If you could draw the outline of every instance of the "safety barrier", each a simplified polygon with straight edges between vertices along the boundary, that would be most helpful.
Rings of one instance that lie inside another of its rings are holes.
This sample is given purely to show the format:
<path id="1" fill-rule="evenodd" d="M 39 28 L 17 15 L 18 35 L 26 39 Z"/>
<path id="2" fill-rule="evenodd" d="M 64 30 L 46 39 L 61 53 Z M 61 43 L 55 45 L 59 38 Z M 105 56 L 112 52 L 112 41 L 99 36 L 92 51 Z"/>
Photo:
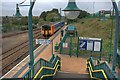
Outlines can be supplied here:
<path id="1" fill-rule="evenodd" d="M 112 71 L 112 70 L 109 65 L 106 61 L 102 63 L 100 63 L 96 65 L 94 65 L 94 61 L 92 57 L 90 57 L 90 58 L 87 62 L 87 67 L 88 71 L 93 71 L 91 70 L 96 71 L 96 70 L 100 73 L 96 73 L 94 74 L 93 72 L 94 76 L 95 74 L 97 78 L 98 77 L 102 76 L 100 72 L 99 71 L 103 72 L 101 73 L 104 74 L 104 78 L 107 79 L 105 78 L 110 79 L 118 80 L 118 77 L 116 73 Z M 99 74 L 101 76 L 96 75 Z M 90 75 L 92 74 L 91 72 Z"/>
<path id="2" fill-rule="evenodd" d="M 51 59 L 48 61 L 45 60 L 41 58 L 34 64 L 32 68 L 31 68 L 26 72 L 27 73 L 23 75 L 23 78 L 26 79 L 31 79 L 35 80 L 36 78 L 39 79 L 44 75 L 51 74 L 54 72 L 55 72 L 56 68 L 58 71 L 60 68 L 61 63 L 59 62 L 61 61 L 59 57 L 56 55 L 57 56 L 52 55 Z M 34 71 L 34 74 L 32 74 L 32 71 Z M 33 75 L 33 76 L 32 77 L 32 75 Z"/>
<path id="3" fill-rule="evenodd" d="M 60 70 L 60 59 L 57 59 L 57 56 L 56 59 L 53 60 L 52 64 L 50 64 L 50 67 L 44 66 L 42 66 L 40 70 L 38 72 L 33 79 L 34 80 L 37 78 L 38 79 L 39 77 L 40 80 L 44 79 L 44 80 L 49 78 L 49 80 L 52 79 L 52 78 L 56 73 L 57 70 Z"/>
<path id="4" fill-rule="evenodd" d="M 61 40 L 59 44 L 60 52 L 60 54 L 63 48 L 63 44 L 66 40 L 68 36 L 68 33 L 66 31 L 65 34 L 63 38 L 61 38 Z"/>
<path id="5" fill-rule="evenodd" d="M 90 74 L 90 78 L 95 79 L 103 79 L 108 80 L 106 75 L 104 71 L 105 70 L 99 69 L 101 70 L 94 70 L 90 62 L 88 62 L 87 65 L 89 67 L 87 67 Z"/>

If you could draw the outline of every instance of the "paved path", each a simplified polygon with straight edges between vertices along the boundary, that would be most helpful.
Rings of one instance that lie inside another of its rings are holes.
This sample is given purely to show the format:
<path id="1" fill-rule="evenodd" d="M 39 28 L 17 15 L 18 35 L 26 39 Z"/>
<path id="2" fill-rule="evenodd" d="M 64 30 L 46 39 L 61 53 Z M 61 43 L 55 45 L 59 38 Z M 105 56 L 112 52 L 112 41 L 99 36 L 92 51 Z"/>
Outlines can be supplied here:
<path id="1" fill-rule="evenodd" d="M 62 63 L 62 71 L 76 73 L 83 74 L 87 74 L 86 67 L 87 67 L 86 63 L 87 59 L 85 58 L 78 57 L 78 58 L 75 56 L 70 57 L 69 55 L 65 55 L 61 54 L 62 55 L 58 55 L 61 57 Z"/>

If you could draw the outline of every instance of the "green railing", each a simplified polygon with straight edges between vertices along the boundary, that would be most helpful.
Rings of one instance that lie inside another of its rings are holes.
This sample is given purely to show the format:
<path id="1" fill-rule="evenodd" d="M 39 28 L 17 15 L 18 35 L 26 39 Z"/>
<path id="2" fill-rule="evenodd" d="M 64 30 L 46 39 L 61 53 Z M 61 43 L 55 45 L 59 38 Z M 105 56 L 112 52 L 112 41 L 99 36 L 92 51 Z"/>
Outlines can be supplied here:
<path id="1" fill-rule="evenodd" d="M 90 67 L 90 64 L 92 66 L 93 70 L 103 70 L 105 75 L 106 75 L 107 79 L 110 79 L 119 80 L 117 74 L 114 72 L 112 70 L 109 65 L 106 61 L 102 63 L 100 63 L 96 65 L 94 65 L 94 61 L 92 57 L 90 57 L 90 58 L 87 62 L 87 67 Z M 96 74 L 99 74 L 97 73 L 93 74 L 97 77 L 100 77 Z M 102 76 L 100 72 L 99 75 L 101 75 Z"/>
<path id="2" fill-rule="evenodd" d="M 103 79 L 108 80 L 106 75 L 103 69 L 95 70 L 93 68 L 92 64 L 89 62 L 91 61 L 87 62 L 87 68 L 90 74 L 90 78 L 95 79 Z"/>
<path id="3" fill-rule="evenodd" d="M 55 56 L 53 55 L 49 61 L 47 61 L 41 58 L 33 65 L 33 67 L 31 68 L 23 76 L 24 79 L 35 79 L 35 78 L 41 78 L 42 75 L 44 75 L 44 74 L 48 74 L 48 73 L 50 74 L 50 73 L 53 73 L 54 72 L 54 70 L 52 70 L 51 71 L 49 70 L 49 71 L 46 71 L 46 68 L 53 68 L 55 66 L 55 63 L 56 65 L 59 65 L 57 68 L 57 69 L 60 69 L 60 65 L 61 63 L 60 63 L 60 58 L 57 55 Z M 34 77 L 31 77 L 33 75 L 31 74 L 33 69 L 34 70 Z M 58 63 L 56 64 L 56 62 Z M 53 58 L 55 58 L 53 59 Z M 59 61 L 59 62 L 58 62 Z M 56 67 L 55 68 L 56 68 Z"/>
<path id="4" fill-rule="evenodd" d="M 61 52 L 63 48 L 62 49 L 63 45 L 63 44 L 66 40 L 68 36 L 68 34 L 66 30 L 64 37 L 62 38 L 61 39 L 60 44 L 59 42 L 60 54 Z"/>
<path id="5" fill-rule="evenodd" d="M 48 80 L 49 77 L 49 80 L 53 78 L 51 77 L 54 77 L 56 73 L 57 70 L 60 70 L 60 59 L 57 55 L 51 64 L 49 64 L 50 66 L 51 67 L 47 66 L 42 66 L 33 79 L 33 80 L 37 79 L 44 80 Z"/>

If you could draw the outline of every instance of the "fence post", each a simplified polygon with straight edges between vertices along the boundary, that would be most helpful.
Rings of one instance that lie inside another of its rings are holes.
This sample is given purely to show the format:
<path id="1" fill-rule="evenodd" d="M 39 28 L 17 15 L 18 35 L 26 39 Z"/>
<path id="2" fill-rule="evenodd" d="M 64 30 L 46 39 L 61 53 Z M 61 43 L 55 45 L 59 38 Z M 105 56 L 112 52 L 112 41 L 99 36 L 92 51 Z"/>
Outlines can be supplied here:
<path id="1" fill-rule="evenodd" d="M 70 43 L 69 54 L 71 58 L 72 46 L 72 36 L 70 34 Z"/>
<path id="2" fill-rule="evenodd" d="M 78 54 L 79 46 L 79 37 L 76 38 L 78 38 L 77 41 L 78 39 L 77 44 L 77 52 L 76 53 L 78 58 Z"/>
<path id="3" fill-rule="evenodd" d="M 61 41 L 63 41 L 61 37 L 60 40 L 60 55 L 62 51 L 62 46 L 63 42 Z"/>
<path id="4" fill-rule="evenodd" d="M 102 44 L 103 40 L 101 40 L 101 47 L 100 54 L 100 58 L 99 58 L 101 62 L 102 54 Z"/>

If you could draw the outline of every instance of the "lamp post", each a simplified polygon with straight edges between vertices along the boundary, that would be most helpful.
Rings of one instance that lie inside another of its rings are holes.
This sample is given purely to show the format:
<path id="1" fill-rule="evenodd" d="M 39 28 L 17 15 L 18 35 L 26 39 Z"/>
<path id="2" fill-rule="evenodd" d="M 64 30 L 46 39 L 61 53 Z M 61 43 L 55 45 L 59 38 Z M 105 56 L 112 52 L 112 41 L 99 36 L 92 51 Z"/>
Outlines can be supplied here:
<path id="1" fill-rule="evenodd" d="M 112 70 L 115 71 L 117 60 L 116 61 L 117 57 L 117 52 L 118 44 L 119 30 L 119 11 L 116 3 L 115 0 L 112 0 L 113 8 L 115 9 L 116 21 L 116 27 L 115 32 L 114 45 L 114 52 L 113 59 Z"/>
<path id="2" fill-rule="evenodd" d="M 16 4 L 16 12 L 15 16 L 16 18 L 20 18 L 22 16 L 19 9 L 18 4 Z"/>
<path id="3" fill-rule="evenodd" d="M 75 0 L 69 0 L 67 7 L 63 10 L 65 15 L 68 19 L 72 20 L 76 19 L 79 15 L 80 14 L 80 10 L 77 6 L 75 2 Z M 71 58 L 72 46 L 72 35 L 68 34 L 70 35 L 70 47 L 69 54 Z"/>
<path id="4" fill-rule="evenodd" d="M 112 16 L 112 24 L 110 32 L 110 50 L 108 54 L 108 63 L 110 63 L 112 54 L 112 38 L 113 28 L 114 24 L 113 26 L 114 22 L 114 19 L 113 21 L 114 17 L 114 9 L 113 7 Z M 111 9 L 112 9 L 112 8 L 111 7 Z"/>
<path id="5" fill-rule="evenodd" d="M 27 0 L 25 0 L 21 3 L 16 5 L 18 6 L 16 7 L 21 6 L 30 6 L 28 14 L 28 23 L 29 37 L 29 47 L 30 61 L 29 66 L 31 69 L 34 63 L 34 54 L 33 49 L 34 51 L 33 46 L 33 32 L 32 19 L 32 10 L 34 6 L 36 0 L 30 0 L 30 5 L 21 5 Z M 34 75 L 34 70 L 32 68 L 32 74 L 31 72 L 32 76 L 31 77 L 35 76 Z M 18 12 L 21 13 L 18 11 L 16 11 L 18 15 Z M 17 10 L 19 9 L 18 7 Z"/>
<path id="6" fill-rule="evenodd" d="M 18 21 L 19 25 L 20 28 L 20 23 L 19 22 L 22 16 L 19 9 L 18 4 L 16 4 L 16 13 L 14 17 L 16 17 Z M 19 29 L 18 27 L 17 29 Z"/>

